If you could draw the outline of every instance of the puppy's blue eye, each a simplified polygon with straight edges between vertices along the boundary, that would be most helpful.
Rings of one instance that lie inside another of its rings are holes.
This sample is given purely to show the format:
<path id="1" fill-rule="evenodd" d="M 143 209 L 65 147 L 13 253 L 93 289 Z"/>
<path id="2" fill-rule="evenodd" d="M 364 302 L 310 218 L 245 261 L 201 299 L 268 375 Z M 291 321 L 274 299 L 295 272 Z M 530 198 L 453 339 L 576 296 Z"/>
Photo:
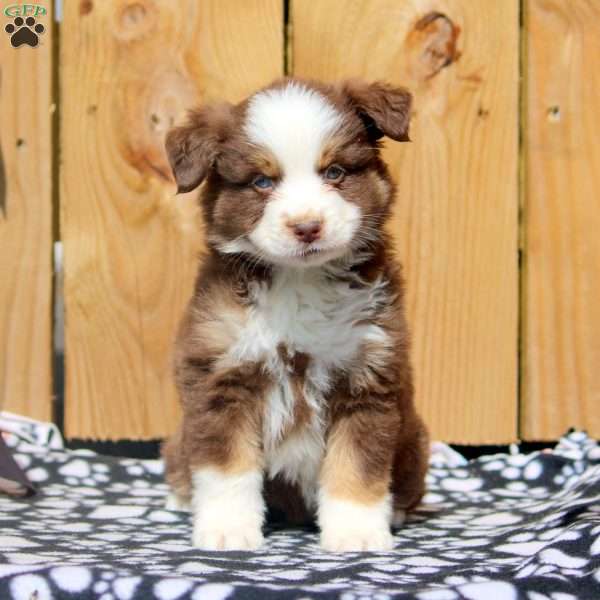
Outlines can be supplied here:
<path id="1" fill-rule="evenodd" d="M 339 166 L 334 164 L 329 166 L 324 173 L 325 179 L 332 182 L 341 181 L 345 174 L 345 172 L 343 168 Z"/>
<path id="2" fill-rule="evenodd" d="M 273 187 L 274 184 L 272 179 L 268 177 L 263 175 L 258 175 L 253 181 L 253 186 L 261 190 L 267 190 Z"/>

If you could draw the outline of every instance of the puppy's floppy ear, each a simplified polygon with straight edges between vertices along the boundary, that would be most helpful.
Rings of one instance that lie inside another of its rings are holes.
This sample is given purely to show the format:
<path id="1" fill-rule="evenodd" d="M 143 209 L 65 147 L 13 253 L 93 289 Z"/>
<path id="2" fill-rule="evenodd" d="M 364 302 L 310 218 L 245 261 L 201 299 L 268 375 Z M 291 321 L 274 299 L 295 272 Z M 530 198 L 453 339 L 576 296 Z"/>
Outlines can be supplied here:
<path id="1" fill-rule="evenodd" d="M 385 135 L 396 141 L 410 141 L 408 134 L 412 100 L 410 92 L 404 88 L 395 86 L 382 82 L 369 83 L 356 79 L 342 82 L 342 91 L 347 95 L 351 104 L 363 120 L 372 139 L 377 139 Z"/>
<path id="2" fill-rule="evenodd" d="M 190 112 L 186 123 L 173 129 L 167 134 L 165 143 L 168 159 L 177 184 L 177 193 L 188 192 L 194 189 L 205 179 L 213 165 L 218 154 L 220 144 L 226 136 L 232 115 L 232 106 L 228 104 L 207 106 Z"/>

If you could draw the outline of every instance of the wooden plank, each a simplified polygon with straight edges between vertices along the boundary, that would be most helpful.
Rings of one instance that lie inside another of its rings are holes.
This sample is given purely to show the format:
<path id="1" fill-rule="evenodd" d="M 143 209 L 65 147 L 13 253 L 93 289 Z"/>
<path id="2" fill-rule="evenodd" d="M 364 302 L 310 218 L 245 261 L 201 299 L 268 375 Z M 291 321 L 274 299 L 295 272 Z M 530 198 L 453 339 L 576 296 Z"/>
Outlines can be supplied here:
<path id="1" fill-rule="evenodd" d="M 479 2 L 475 11 L 471 0 L 387 0 L 346 2 L 342 0 L 293 0 L 292 11 L 294 73 L 331 80 L 349 76 L 382 79 L 409 87 L 416 96 L 410 144 L 387 144 L 385 154 L 399 187 L 398 199 L 392 227 L 408 277 L 408 311 L 412 329 L 418 405 L 436 438 L 465 443 L 500 443 L 517 439 L 518 260 L 517 236 L 518 208 L 518 90 L 519 0 Z"/>
<path id="2" fill-rule="evenodd" d="M 51 366 L 52 247 L 52 95 L 52 14 L 49 2 L 46 15 L 37 14 L 37 24 L 45 27 L 35 48 L 24 44 L 14 49 L 3 29 L 12 19 L 3 15 L 2 36 L 0 43 L 0 349 L 0 408 L 43 420 L 50 420 L 52 411 Z"/>
<path id="3" fill-rule="evenodd" d="M 222 3 L 217 0 L 192 1 L 109 0 L 101 2 L 66 2 L 61 45 L 62 230 L 65 258 L 66 344 L 66 434 L 71 437 L 144 439 L 163 436 L 173 430 L 178 413 L 170 362 L 174 332 L 191 291 L 201 240 L 194 194 L 176 198 L 162 142 L 166 131 L 200 100 L 218 98 L 238 100 L 254 88 L 283 73 L 283 6 L 279 0 L 253 0 L 242 3 Z"/>
<path id="4" fill-rule="evenodd" d="M 522 430 L 524 439 L 539 440 L 556 439 L 571 426 L 584 428 L 594 436 L 600 435 L 600 206 L 600 119 L 597 100 L 600 94 L 600 3 L 581 0 L 529 0 L 526 5 L 527 63 L 526 199 L 525 341 L 524 345 L 525 373 L 523 381 Z"/>

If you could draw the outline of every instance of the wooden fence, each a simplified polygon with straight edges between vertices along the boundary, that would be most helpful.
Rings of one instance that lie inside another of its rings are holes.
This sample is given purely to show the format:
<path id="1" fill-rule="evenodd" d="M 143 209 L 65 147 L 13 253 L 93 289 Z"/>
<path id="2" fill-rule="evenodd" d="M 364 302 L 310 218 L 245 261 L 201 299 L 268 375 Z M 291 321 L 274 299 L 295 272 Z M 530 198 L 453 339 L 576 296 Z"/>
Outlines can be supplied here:
<path id="1" fill-rule="evenodd" d="M 285 73 L 331 80 L 351 76 L 384 79 L 410 87 L 416 97 L 410 144 L 391 145 L 384 151 L 400 188 L 392 227 L 406 268 L 419 404 L 436 437 L 456 442 L 483 443 L 553 439 L 573 425 L 600 436 L 600 114 L 600 2 L 596 0 L 98 0 L 65 0 L 60 21 L 53 29 L 50 1 L 40 46 L 15 48 L 0 39 L 0 398 L 3 408 L 48 420 L 52 415 L 52 240 L 59 237 L 63 243 L 66 356 L 65 428 L 67 436 L 103 439 L 162 437 L 173 429 L 178 413 L 170 366 L 173 333 L 190 291 L 202 238 L 194 194 L 176 198 L 163 147 L 164 134 L 192 105 L 216 99 L 240 100 L 254 89 Z"/>

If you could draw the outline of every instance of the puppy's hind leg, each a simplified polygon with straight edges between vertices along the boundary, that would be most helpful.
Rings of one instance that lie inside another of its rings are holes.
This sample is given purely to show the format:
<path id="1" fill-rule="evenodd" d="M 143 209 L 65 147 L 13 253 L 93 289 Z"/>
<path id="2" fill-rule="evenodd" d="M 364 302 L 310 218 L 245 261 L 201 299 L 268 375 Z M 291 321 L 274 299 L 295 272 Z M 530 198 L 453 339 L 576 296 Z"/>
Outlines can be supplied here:
<path id="1" fill-rule="evenodd" d="M 167 482 L 171 488 L 166 498 L 165 506 L 166 510 L 175 511 L 191 511 L 191 481 L 186 456 L 184 455 L 182 443 L 182 427 L 180 426 L 170 439 L 164 443 L 161 451 L 165 464 L 165 475 Z"/>
<path id="2" fill-rule="evenodd" d="M 176 491 L 172 491 L 167 495 L 165 505 L 165 509 L 169 511 L 178 511 L 191 512 L 191 504 L 190 500 L 180 495 Z"/>
<path id="3" fill-rule="evenodd" d="M 392 472 L 392 482 L 391 487 L 393 495 L 393 506 L 394 510 L 393 521 L 394 527 L 400 527 L 404 522 L 407 512 L 416 507 L 421 500 L 425 492 L 425 478 L 428 466 L 429 452 L 429 438 L 428 433 L 419 415 L 413 414 L 406 419 L 406 431 L 399 439 L 396 447 Z"/>

